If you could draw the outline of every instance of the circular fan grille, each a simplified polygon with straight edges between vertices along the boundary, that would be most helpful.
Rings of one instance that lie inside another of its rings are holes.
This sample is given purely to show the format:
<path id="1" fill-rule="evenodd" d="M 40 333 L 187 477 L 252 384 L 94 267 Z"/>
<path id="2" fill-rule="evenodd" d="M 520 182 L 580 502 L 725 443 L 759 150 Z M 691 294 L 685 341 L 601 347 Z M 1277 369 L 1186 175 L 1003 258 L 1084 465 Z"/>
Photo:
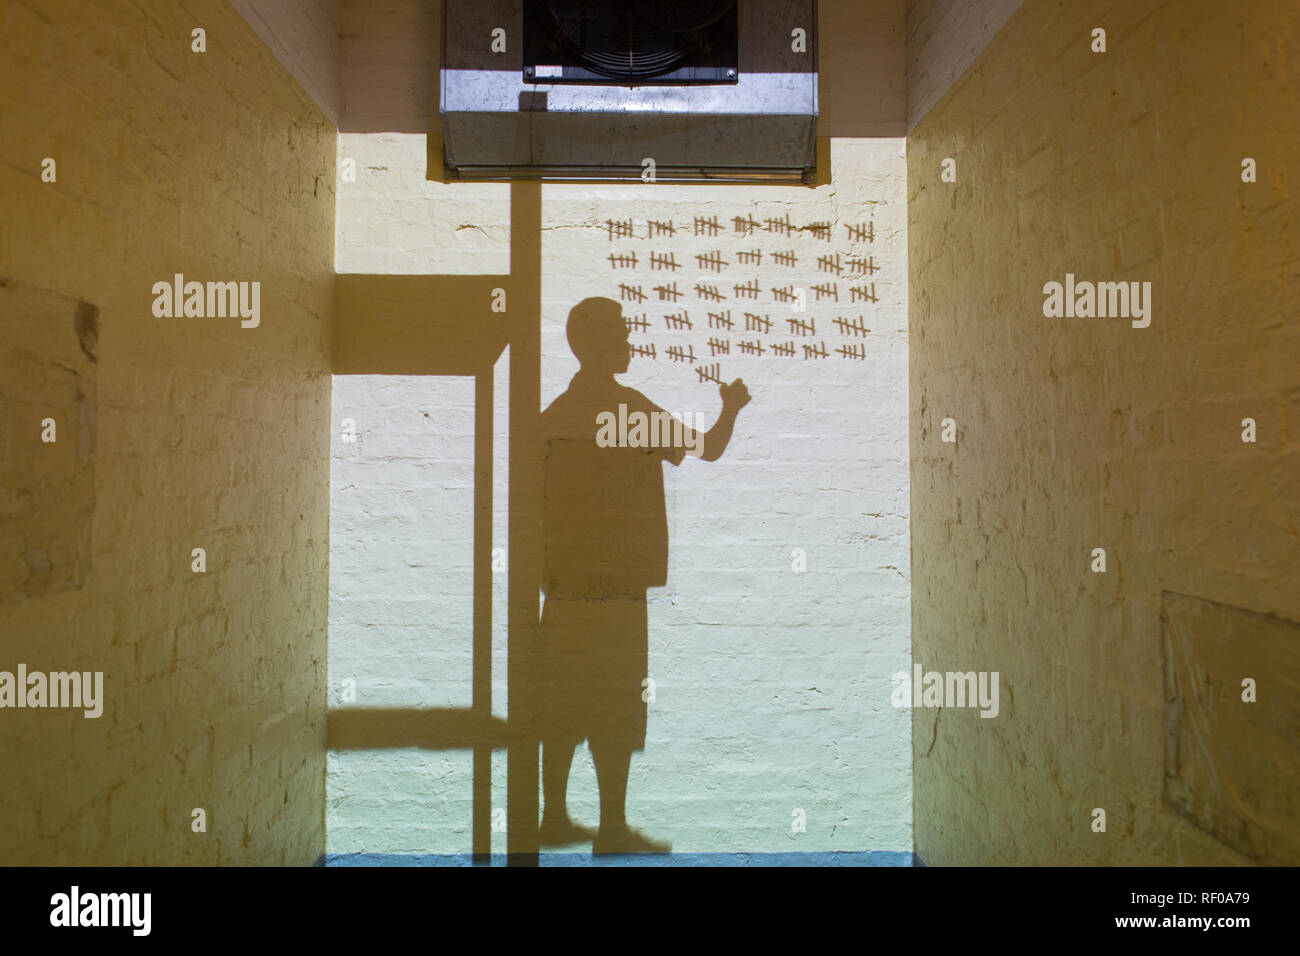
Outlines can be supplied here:
<path id="1" fill-rule="evenodd" d="M 735 0 L 546 0 L 534 0 L 536 8 L 556 44 L 575 56 L 590 70 L 603 76 L 632 79 L 653 77 L 670 71 L 695 52 L 709 49 L 712 34 L 710 28 L 735 5 Z"/>

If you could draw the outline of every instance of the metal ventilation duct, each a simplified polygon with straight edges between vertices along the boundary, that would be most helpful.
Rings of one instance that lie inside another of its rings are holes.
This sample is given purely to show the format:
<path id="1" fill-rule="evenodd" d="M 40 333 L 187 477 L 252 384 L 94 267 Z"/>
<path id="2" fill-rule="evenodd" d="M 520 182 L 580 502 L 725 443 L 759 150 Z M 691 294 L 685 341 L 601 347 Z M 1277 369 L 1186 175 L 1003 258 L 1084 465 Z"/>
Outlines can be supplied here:
<path id="1" fill-rule="evenodd" d="M 731 181 L 812 181 L 815 171 L 817 107 L 816 0 L 738 0 L 735 77 L 724 69 L 725 82 L 673 82 L 659 78 L 642 85 L 620 85 L 618 80 L 546 82 L 545 70 L 524 61 L 525 0 L 444 0 L 440 104 L 446 177 L 476 179 L 642 180 L 647 158 L 653 160 L 656 179 Z M 505 53 L 491 51 L 496 30 L 504 30 Z M 806 53 L 794 50 L 796 29 L 805 31 Z"/>

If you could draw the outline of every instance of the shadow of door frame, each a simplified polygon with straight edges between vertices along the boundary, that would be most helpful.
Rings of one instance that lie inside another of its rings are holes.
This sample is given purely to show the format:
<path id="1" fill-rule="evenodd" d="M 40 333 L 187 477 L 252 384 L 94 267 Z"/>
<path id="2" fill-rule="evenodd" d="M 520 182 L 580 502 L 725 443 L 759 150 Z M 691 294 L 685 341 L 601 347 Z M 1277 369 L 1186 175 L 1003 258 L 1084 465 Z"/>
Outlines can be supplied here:
<path id="1" fill-rule="evenodd" d="M 327 749 L 395 748 L 468 749 L 473 751 L 472 853 L 476 863 L 487 864 L 491 857 L 491 761 L 493 749 L 507 748 L 507 858 L 509 865 L 538 865 L 539 742 L 535 727 L 533 659 L 540 612 L 542 469 L 540 442 L 541 183 L 536 181 L 510 182 L 510 272 L 505 275 L 337 275 L 331 349 L 333 374 L 446 375 L 473 376 L 475 385 L 472 703 L 469 709 L 392 709 L 343 708 L 327 711 Z M 507 345 L 509 350 L 507 477 L 509 532 L 507 544 L 507 680 L 509 711 L 506 720 L 492 717 L 492 562 L 494 368 Z"/>

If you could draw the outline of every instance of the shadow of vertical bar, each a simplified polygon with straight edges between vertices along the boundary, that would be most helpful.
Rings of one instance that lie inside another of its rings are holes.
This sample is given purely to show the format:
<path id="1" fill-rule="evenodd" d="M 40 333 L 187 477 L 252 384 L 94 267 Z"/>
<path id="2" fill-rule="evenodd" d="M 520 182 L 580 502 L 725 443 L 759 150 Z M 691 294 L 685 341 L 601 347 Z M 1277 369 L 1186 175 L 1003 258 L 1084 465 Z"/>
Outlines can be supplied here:
<path id="1" fill-rule="evenodd" d="M 510 320 L 508 496 L 509 529 L 508 554 L 508 681 L 510 738 L 507 762 L 507 850 L 509 865 L 538 865 L 539 783 L 539 743 L 534 721 L 534 653 L 540 606 L 542 473 L 540 440 L 541 183 L 534 181 L 511 181 L 510 278 L 506 310 Z"/>
<path id="2" fill-rule="evenodd" d="M 472 710 L 477 720 L 490 722 L 492 706 L 492 582 L 491 578 L 492 522 L 493 409 L 494 405 L 493 367 L 489 365 L 475 376 L 474 527 Z M 486 742 L 477 742 L 473 750 L 472 846 L 475 865 L 486 865 L 491 861 L 491 771 L 492 749 Z"/>

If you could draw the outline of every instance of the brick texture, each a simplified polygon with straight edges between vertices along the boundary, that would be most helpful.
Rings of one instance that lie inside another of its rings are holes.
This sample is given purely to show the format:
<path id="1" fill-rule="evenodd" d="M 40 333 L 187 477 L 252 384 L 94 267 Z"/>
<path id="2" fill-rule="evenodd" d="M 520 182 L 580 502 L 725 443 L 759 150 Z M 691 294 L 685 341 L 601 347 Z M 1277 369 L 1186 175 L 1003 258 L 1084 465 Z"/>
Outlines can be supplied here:
<path id="1" fill-rule="evenodd" d="M 311 863 L 323 850 L 329 378 L 326 330 L 332 302 L 332 226 L 336 132 L 229 5 L 215 0 L 186 3 L 7 2 L 0 10 L 0 194 L 0 277 L 98 308 L 97 413 L 89 573 L 81 587 L 0 604 L 0 668 L 103 670 L 107 703 L 99 720 L 64 710 L 4 710 L 0 722 L 6 784 L 0 797 L 0 860 L 6 864 Z M 261 281 L 261 326 L 243 330 L 236 318 L 154 318 L 152 285 L 179 272 L 193 280 Z M 35 422 L 6 422 L 6 443 L 37 441 Z M 9 376 L 24 339 L 0 346 L 0 375 Z M 78 514 L 54 510 L 43 518 L 52 535 Z M 191 809 L 207 810 L 208 833 L 191 832 Z M 207 573 L 191 572 L 191 549 L 206 548 Z M 41 160 L 57 160 L 57 183 L 40 182 Z M 191 30 L 206 29 L 207 53 L 191 52 Z M 25 545 L 42 548 L 40 532 Z"/>
<path id="2" fill-rule="evenodd" d="M 1288 319 L 1300 279 L 1300 246 L 1292 210 L 1297 178 L 1298 98 L 1292 59 L 1298 27 L 1293 3 L 1115 2 L 1026 2 L 955 88 L 914 129 L 908 139 L 914 657 L 928 669 L 1000 671 L 1003 712 L 989 721 L 966 709 L 914 714 L 916 843 L 923 861 L 938 864 L 1220 864 L 1249 860 L 1168 808 L 1165 797 L 1166 737 L 1161 615 L 1163 591 L 1300 621 L 1296 529 L 1300 524 L 1300 462 L 1293 433 L 1300 405 L 1294 373 L 1300 330 Z M 1153 304 L 1151 327 L 1137 330 L 1125 319 L 1044 318 L 1042 287 L 1070 273 L 1083 280 L 1151 281 Z M 1295 796 L 1267 825 L 1295 829 Z M 959 425 L 956 445 L 940 442 L 940 422 L 950 416 Z M 1092 28 L 1107 29 L 1108 53 L 1090 52 Z M 1242 157 L 1258 161 L 1258 183 L 1241 182 Z M 1295 766 L 1294 745 L 1267 753 L 1280 766 Z M 1090 573 L 1090 553 L 1106 548 L 1107 573 Z M 1257 420 L 1258 443 L 1242 443 L 1240 421 Z M 941 161 L 956 159 L 957 183 L 940 181 Z M 1288 692 L 1274 675 L 1257 675 L 1272 696 Z M 1238 747 L 1267 747 L 1268 733 L 1229 742 Z M 1092 810 L 1107 810 L 1107 832 L 1091 832 Z"/>

